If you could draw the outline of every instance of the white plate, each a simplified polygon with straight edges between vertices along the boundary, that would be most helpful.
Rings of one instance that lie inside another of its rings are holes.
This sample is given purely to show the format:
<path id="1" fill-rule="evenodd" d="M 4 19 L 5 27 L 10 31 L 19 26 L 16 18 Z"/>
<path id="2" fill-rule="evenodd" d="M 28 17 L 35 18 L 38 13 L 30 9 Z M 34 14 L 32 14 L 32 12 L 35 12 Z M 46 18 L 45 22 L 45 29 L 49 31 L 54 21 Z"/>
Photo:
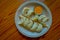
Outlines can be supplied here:
<path id="1" fill-rule="evenodd" d="M 15 17 L 15 23 L 17 28 L 19 32 L 28 37 L 34 38 L 39 37 L 43 35 L 49 30 L 52 23 L 52 18 L 51 13 L 49 9 L 46 5 L 41 2 L 35 1 L 29 1 L 24 3 L 17 9 Z M 21 15 L 22 11 L 23 8 L 27 6 L 32 7 L 37 5 L 40 5 L 48 12 L 46 13 L 43 12 L 43 14 L 47 16 L 48 18 L 49 16 L 49 20 L 46 24 L 48 25 L 48 30 L 47 28 L 43 28 L 41 32 L 37 33 L 38 32 L 31 32 L 27 30 L 22 27 L 19 26 L 18 23 L 20 20 L 18 16 Z"/>

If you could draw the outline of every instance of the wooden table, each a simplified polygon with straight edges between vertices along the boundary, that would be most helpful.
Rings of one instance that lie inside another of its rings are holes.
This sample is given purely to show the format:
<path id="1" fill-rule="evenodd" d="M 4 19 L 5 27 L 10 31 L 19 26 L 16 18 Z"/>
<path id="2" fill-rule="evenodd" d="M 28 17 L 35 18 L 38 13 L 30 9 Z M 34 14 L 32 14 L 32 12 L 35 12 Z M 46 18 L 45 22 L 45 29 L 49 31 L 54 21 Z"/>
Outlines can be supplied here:
<path id="1" fill-rule="evenodd" d="M 29 38 L 24 36 L 17 30 L 14 19 L 15 15 L 15 13 L 17 9 L 24 1 L 23 0 L 19 1 L 21 0 L 0 0 L 0 40 L 60 40 L 60 0 L 45 0 L 45 2 L 44 2 L 50 9 L 52 13 L 52 17 L 53 21 L 50 29 L 46 34 L 38 38 Z"/>

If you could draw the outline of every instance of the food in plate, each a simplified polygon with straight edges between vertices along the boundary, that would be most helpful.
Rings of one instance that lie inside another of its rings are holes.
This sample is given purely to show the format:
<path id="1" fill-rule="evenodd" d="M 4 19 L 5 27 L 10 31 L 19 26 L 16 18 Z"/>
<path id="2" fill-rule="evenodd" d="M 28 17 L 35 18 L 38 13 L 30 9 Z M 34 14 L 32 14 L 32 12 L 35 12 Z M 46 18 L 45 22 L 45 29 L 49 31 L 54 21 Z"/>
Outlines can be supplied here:
<path id="1" fill-rule="evenodd" d="M 36 21 L 38 21 L 38 15 L 34 15 L 36 16 L 33 16 L 32 15 L 31 20 Z"/>
<path id="2" fill-rule="evenodd" d="M 19 18 L 21 19 L 20 24 L 20 25 L 24 25 L 22 24 L 24 23 L 26 19 L 27 18 L 21 15 L 20 16 Z"/>
<path id="3" fill-rule="evenodd" d="M 46 17 L 42 19 L 42 22 L 45 22 L 49 20 L 48 17 Z"/>
<path id="4" fill-rule="evenodd" d="M 38 19 L 40 21 L 44 22 L 48 21 L 48 17 L 45 16 L 47 15 L 40 15 Z"/>
<path id="5" fill-rule="evenodd" d="M 43 15 L 40 15 L 38 19 L 39 20 L 41 20 L 47 16 Z"/>
<path id="6" fill-rule="evenodd" d="M 36 30 L 38 32 L 40 32 L 43 28 L 42 24 L 39 24 Z"/>
<path id="7" fill-rule="evenodd" d="M 26 20 L 24 22 L 24 26 L 28 26 L 26 25 L 29 24 L 29 21 L 26 17 Z"/>
<path id="8" fill-rule="evenodd" d="M 30 30 L 33 25 L 33 21 L 31 20 L 29 20 L 29 24 L 27 24 L 27 29 L 29 29 Z"/>
<path id="9" fill-rule="evenodd" d="M 40 14 L 36 14 L 36 10 L 35 8 L 35 11 L 31 10 L 31 8 L 27 7 L 24 8 L 22 12 L 24 12 L 19 16 L 21 23 L 20 21 L 19 25 L 28 30 L 32 32 L 38 32 L 43 31 L 41 30 L 45 27 L 46 29 L 48 27 L 46 23 L 44 22 L 47 22 L 49 18 L 45 15 L 42 14 L 42 10 L 43 11 L 41 7 L 40 6 L 36 8 L 40 8 L 39 9 L 40 13 L 39 11 Z M 38 10 L 37 9 L 37 11 L 38 11 Z"/>
<path id="10" fill-rule="evenodd" d="M 22 12 L 24 16 L 29 17 L 32 15 L 33 11 L 32 9 L 31 11 L 29 7 L 25 7 L 23 10 L 23 12 Z"/>
<path id="11" fill-rule="evenodd" d="M 21 13 L 27 14 L 30 9 L 29 7 L 24 7 L 23 12 Z"/>
<path id="12" fill-rule="evenodd" d="M 38 23 L 34 22 L 33 27 L 32 25 L 31 31 L 35 31 L 37 29 L 38 25 Z"/>

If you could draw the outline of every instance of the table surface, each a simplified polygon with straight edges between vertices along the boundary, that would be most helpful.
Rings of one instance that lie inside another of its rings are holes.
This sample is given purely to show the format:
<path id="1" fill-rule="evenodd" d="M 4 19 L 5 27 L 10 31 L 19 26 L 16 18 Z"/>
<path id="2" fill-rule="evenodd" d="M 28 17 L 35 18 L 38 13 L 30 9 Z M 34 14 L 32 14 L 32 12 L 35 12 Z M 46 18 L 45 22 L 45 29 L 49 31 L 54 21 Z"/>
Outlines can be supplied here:
<path id="1" fill-rule="evenodd" d="M 0 40 L 21 40 L 19 39 L 24 40 L 60 40 L 60 0 L 45 0 L 45 2 L 44 2 L 50 9 L 52 13 L 52 21 L 53 19 L 52 24 L 50 30 L 44 35 L 38 38 L 29 38 L 24 36 L 17 30 L 14 19 L 15 15 L 15 13 L 17 9 L 24 1 L 22 0 L 23 1 L 17 0 L 0 0 Z"/>

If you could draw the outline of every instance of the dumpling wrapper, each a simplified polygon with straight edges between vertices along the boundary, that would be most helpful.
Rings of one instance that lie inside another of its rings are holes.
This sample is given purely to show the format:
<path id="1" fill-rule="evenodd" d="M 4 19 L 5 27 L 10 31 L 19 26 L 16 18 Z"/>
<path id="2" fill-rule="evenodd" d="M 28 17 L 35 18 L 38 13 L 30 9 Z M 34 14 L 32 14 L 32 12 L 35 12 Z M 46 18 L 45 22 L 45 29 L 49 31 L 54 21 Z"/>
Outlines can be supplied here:
<path id="1" fill-rule="evenodd" d="M 21 15 L 19 16 L 20 20 L 19 24 L 23 24 L 26 19 L 27 18 Z"/>
<path id="2" fill-rule="evenodd" d="M 41 20 L 45 17 L 47 16 L 44 15 L 40 15 L 38 19 L 39 20 Z"/>
<path id="3" fill-rule="evenodd" d="M 33 10 L 29 10 L 27 15 L 29 16 L 30 15 L 34 12 Z"/>
<path id="4" fill-rule="evenodd" d="M 24 22 L 24 26 L 27 26 L 29 23 L 29 21 L 26 17 L 26 20 Z"/>
<path id="5" fill-rule="evenodd" d="M 17 24 L 22 25 L 23 25 L 24 21 L 25 20 L 22 20 Z"/>
<path id="6" fill-rule="evenodd" d="M 31 29 L 31 28 L 33 24 L 33 20 L 32 22 L 30 19 L 29 24 L 27 24 L 27 29 Z"/>
<path id="7" fill-rule="evenodd" d="M 28 17 L 28 16 L 32 15 L 33 11 L 32 9 L 31 11 L 29 7 L 25 7 L 23 10 L 23 12 L 24 16 Z"/>
<path id="8" fill-rule="evenodd" d="M 43 29 L 42 24 L 39 24 L 36 30 L 36 32 L 39 32 Z"/>
<path id="9" fill-rule="evenodd" d="M 28 7 L 24 7 L 24 8 L 22 12 L 25 16 L 26 15 L 30 8 Z"/>
<path id="10" fill-rule="evenodd" d="M 43 18 L 42 23 L 43 21 L 43 23 L 48 21 L 48 17 L 44 17 L 46 18 Z"/>
<path id="11" fill-rule="evenodd" d="M 38 28 L 38 23 L 34 23 L 31 29 L 31 31 L 36 31 L 37 26 Z"/>
<path id="12" fill-rule="evenodd" d="M 32 16 L 31 20 L 36 21 L 38 20 L 38 15 L 34 15 L 36 16 Z"/>

